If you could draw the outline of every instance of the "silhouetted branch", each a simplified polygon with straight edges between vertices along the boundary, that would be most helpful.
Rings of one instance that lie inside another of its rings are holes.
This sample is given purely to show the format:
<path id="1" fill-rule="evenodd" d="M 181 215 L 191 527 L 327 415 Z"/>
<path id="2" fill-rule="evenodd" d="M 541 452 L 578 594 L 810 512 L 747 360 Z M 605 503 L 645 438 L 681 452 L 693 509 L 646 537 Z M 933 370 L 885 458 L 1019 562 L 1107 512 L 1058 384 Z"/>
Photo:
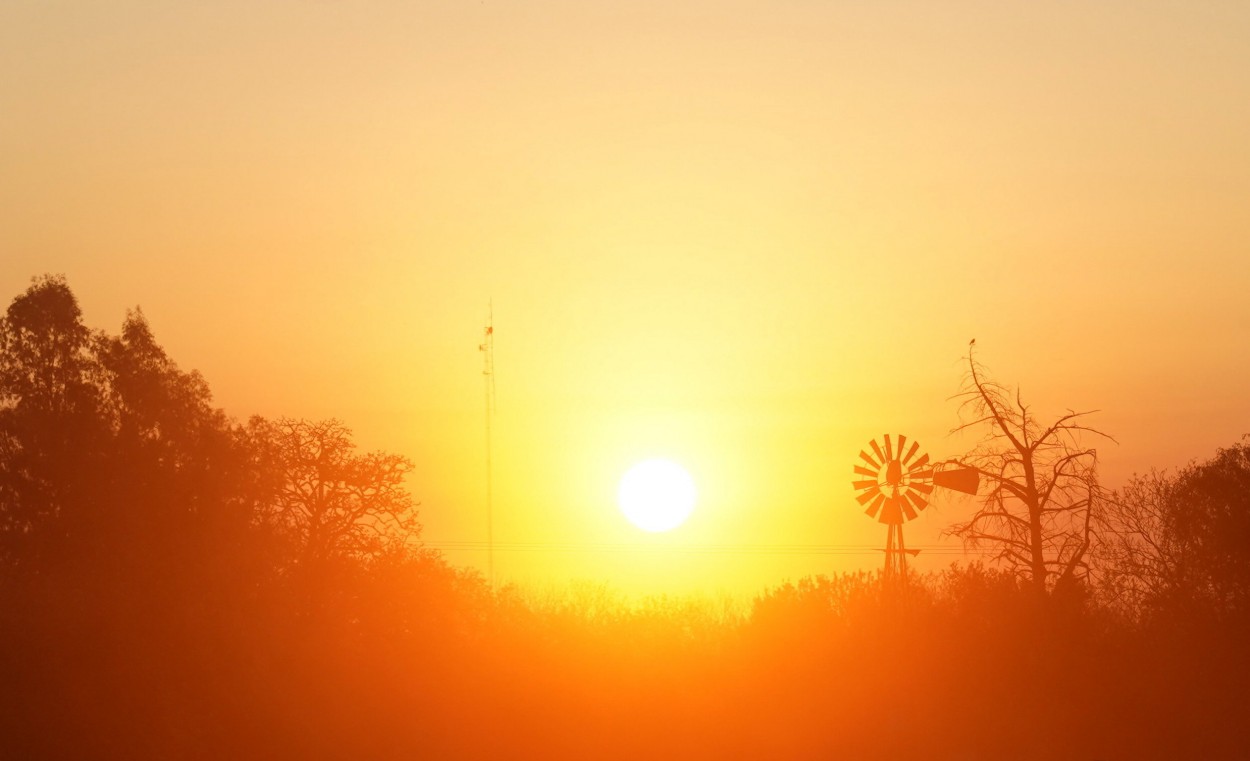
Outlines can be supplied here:
<path id="1" fill-rule="evenodd" d="M 1048 589 L 1053 576 L 1066 579 L 1082 569 L 1093 540 L 1097 456 L 1095 449 L 1077 446 L 1077 436 L 1087 432 L 1112 438 L 1079 421 L 1090 413 L 1070 410 L 1044 426 L 1038 424 L 1018 388 L 1012 391 L 989 379 L 985 369 L 969 350 L 966 389 L 959 394 L 961 413 L 971 409 L 974 420 L 958 425 L 952 433 L 979 427 L 988 430 L 984 441 L 958 462 L 975 470 L 990 487 L 982 498 L 982 507 L 969 521 L 952 526 L 948 532 L 976 545 L 998 545 L 1002 550 L 996 558 L 1026 572 L 1038 589 Z"/>

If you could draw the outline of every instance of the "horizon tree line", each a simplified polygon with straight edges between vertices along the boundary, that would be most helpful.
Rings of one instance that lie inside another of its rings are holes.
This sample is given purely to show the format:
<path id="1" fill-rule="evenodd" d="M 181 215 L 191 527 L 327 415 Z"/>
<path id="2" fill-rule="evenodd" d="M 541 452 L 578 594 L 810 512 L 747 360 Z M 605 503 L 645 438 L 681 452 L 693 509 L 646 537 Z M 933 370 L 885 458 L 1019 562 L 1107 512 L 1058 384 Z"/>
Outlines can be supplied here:
<path id="1" fill-rule="evenodd" d="M 140 308 L 127 311 L 119 336 L 88 329 L 65 277 L 44 275 L 13 300 L 0 324 L 0 567 L 11 573 L 98 562 L 122 572 L 127 560 L 96 558 L 98 548 L 113 540 L 179 548 L 166 561 L 207 560 L 208 545 L 231 535 L 263 538 L 272 573 L 318 575 L 336 564 L 375 561 L 390 553 L 421 552 L 417 505 L 403 484 L 414 465 L 404 456 L 382 452 L 356 453 L 350 430 L 340 422 L 252 418 L 240 425 L 213 406 L 208 384 L 198 372 L 181 370 L 158 344 Z M 1084 421 L 1090 413 L 1072 411 L 1043 421 L 1016 390 L 994 380 L 969 345 L 956 431 L 980 430 L 985 437 L 956 461 L 979 472 L 985 485 L 971 516 L 946 530 L 970 547 L 993 549 L 992 560 L 1044 594 L 1079 586 L 1102 589 L 1119 603 L 1137 607 L 1185 598 L 1185 604 L 1220 608 L 1221 616 L 1245 609 L 1250 576 L 1244 541 L 1250 540 L 1250 466 L 1247 439 L 1220 450 L 1211 461 L 1134 477 L 1119 490 L 1108 490 L 1098 481 L 1097 450 L 1088 440 L 1112 438 Z"/>

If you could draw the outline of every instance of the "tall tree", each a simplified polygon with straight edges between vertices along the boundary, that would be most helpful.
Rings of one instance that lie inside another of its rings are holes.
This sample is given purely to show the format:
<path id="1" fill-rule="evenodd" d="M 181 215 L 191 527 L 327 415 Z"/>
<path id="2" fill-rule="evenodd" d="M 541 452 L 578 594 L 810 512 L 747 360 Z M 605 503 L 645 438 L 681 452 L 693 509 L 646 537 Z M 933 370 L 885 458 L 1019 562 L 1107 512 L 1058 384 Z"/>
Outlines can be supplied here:
<path id="1" fill-rule="evenodd" d="M 77 300 L 63 277 L 44 276 L 13 301 L 0 323 L 0 563 L 29 572 L 77 566 L 80 578 L 132 583 L 137 572 L 150 581 L 168 579 L 171 567 L 190 569 L 216 549 L 236 547 L 250 520 L 245 501 L 246 442 L 221 411 L 213 408 L 208 386 L 197 373 L 181 371 L 158 344 L 140 310 L 129 312 L 119 337 L 90 331 L 84 326 Z"/>
<path id="2" fill-rule="evenodd" d="M 143 313 L 137 308 L 128 313 L 119 337 L 98 336 L 97 351 L 105 383 L 106 410 L 112 436 L 109 489 L 113 499 L 110 521 L 131 543 L 144 542 L 147 546 L 135 556 L 156 560 L 164 556 L 163 566 L 191 567 L 226 548 L 234 547 L 247 529 L 251 518 L 246 498 L 246 443 L 222 411 L 213 407 L 211 393 L 200 373 L 182 371 L 157 342 Z"/>
<path id="3" fill-rule="evenodd" d="M 961 538 L 967 547 L 993 549 L 995 557 L 1043 592 L 1083 577 L 1088 569 L 1088 555 L 1094 539 L 1095 515 L 1100 499 L 1096 449 L 1082 444 L 1083 435 L 1108 436 L 1082 422 L 1089 413 L 1069 411 L 1050 422 L 1043 422 L 1023 400 L 1018 389 L 1013 390 L 992 380 L 969 348 L 968 371 L 961 393 L 960 417 L 967 419 L 953 431 L 982 430 L 985 438 L 959 462 L 977 470 L 989 486 L 972 518 L 951 527 L 948 532 Z"/>
<path id="4" fill-rule="evenodd" d="M 82 324 L 82 315 L 76 299 L 63 276 L 46 275 L 34 279 L 26 292 L 14 299 L 0 325 L 0 405 L 7 409 L 62 411 L 85 408 L 91 410 L 95 391 L 90 381 L 90 331 Z"/>
<path id="5" fill-rule="evenodd" d="M 85 539 L 80 519 L 89 514 L 88 505 L 98 500 L 101 444 L 108 432 L 100 414 L 101 401 L 99 367 L 95 360 L 91 332 L 83 325 L 78 302 L 62 276 L 46 276 L 34 279 L 27 291 L 13 300 L 0 324 L 0 561 L 10 564 L 65 552 L 75 538 Z"/>

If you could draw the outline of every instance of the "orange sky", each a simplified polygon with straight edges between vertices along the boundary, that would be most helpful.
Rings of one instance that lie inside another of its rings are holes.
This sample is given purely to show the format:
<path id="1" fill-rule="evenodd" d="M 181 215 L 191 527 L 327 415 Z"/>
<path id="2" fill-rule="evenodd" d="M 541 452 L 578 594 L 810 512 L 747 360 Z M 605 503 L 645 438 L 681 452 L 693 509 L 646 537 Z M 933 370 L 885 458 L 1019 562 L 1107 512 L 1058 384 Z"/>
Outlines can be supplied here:
<path id="1" fill-rule="evenodd" d="M 161 341 L 184 367 L 200 369 L 229 413 L 343 418 L 363 447 L 403 452 L 418 464 L 412 483 L 431 543 L 485 539 L 480 331 L 491 298 L 497 325 L 496 538 L 566 545 L 498 554 L 500 577 L 538 584 L 599 577 L 632 591 L 745 591 L 811 572 L 878 567 L 881 556 L 691 552 L 709 545 L 881 545 L 885 530 L 855 510 L 849 470 L 860 446 L 887 431 L 916 437 L 935 458 L 955 455 L 969 442 L 948 438 L 966 342 L 976 336 L 983 361 L 1045 411 L 1100 407 L 1099 424 L 1122 442 L 1103 451 L 1106 481 L 1208 455 L 1250 430 L 1250 306 L 1250 7 L 1244 3 L 401 2 L 15 3 L 0 6 L 0 290 L 11 299 L 39 272 L 65 272 L 93 326 L 118 330 L 126 307 L 141 304 Z M 629 527 L 613 505 L 616 480 L 631 462 L 664 455 L 688 466 L 702 490 L 699 509 L 683 529 L 654 538 Z M 953 502 L 907 526 L 914 543 L 928 544 L 968 506 Z M 919 565 L 938 568 L 952 557 L 930 552 Z M 454 553 L 454 563 L 482 561 L 480 553 Z"/>

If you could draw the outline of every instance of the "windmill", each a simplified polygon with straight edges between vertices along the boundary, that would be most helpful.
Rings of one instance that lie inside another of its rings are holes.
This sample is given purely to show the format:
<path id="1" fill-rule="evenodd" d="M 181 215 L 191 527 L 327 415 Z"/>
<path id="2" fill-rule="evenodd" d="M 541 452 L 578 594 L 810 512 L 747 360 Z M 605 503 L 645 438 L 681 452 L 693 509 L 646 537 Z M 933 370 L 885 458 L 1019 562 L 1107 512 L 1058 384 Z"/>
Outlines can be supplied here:
<path id="1" fill-rule="evenodd" d="M 872 451 L 863 450 L 858 454 L 864 464 L 857 463 L 853 468 L 857 478 L 852 483 L 858 503 L 866 507 L 865 514 L 888 525 L 884 572 L 887 579 L 906 578 L 906 556 L 919 554 L 919 549 L 907 549 L 903 537 L 903 524 L 913 519 L 928 506 L 935 486 L 975 495 L 979 484 L 979 475 L 975 469 L 952 463 L 931 463 L 928 454 L 919 454 L 920 445 L 900 434 L 893 443 L 889 434 L 884 434 L 883 445 L 874 439 L 868 443 Z"/>

